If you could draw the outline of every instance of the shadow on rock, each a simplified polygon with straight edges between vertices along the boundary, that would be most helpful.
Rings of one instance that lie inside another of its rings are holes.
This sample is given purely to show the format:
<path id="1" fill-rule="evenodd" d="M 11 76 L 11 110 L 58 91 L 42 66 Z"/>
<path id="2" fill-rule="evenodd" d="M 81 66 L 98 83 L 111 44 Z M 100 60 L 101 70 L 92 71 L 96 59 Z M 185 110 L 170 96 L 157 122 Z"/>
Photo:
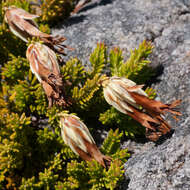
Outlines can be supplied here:
<path id="1" fill-rule="evenodd" d="M 110 4 L 115 0 L 102 0 L 93 2 L 93 0 L 92 1 L 92 2 L 84 6 L 79 12 L 80 14 L 80 12 L 84 12 L 88 10 L 92 9 L 98 6 L 104 6 L 108 4 Z"/>
<path id="2" fill-rule="evenodd" d="M 130 178 L 126 178 L 128 179 L 122 181 L 118 188 L 118 190 L 124 190 L 128 189 L 129 181 L 130 183 Z"/>
<path id="3" fill-rule="evenodd" d="M 170 132 L 165 135 L 162 135 L 155 144 L 157 146 L 158 146 L 164 143 L 167 139 L 171 138 L 173 134 L 175 131 L 174 129 L 171 129 Z"/>
<path id="4" fill-rule="evenodd" d="M 75 15 L 69 18 L 69 19 L 64 22 L 64 24 L 67 28 L 67 26 L 71 26 L 71 25 L 79 23 L 84 21 L 86 17 L 87 16 L 81 15 Z"/>
<path id="5" fill-rule="evenodd" d="M 161 81 L 158 77 L 162 75 L 164 70 L 164 66 L 160 64 L 161 65 L 156 66 L 158 67 L 153 68 L 153 69 L 155 73 L 151 78 L 150 80 L 146 82 L 147 87 L 148 86 L 152 86 L 150 85 L 154 83 L 155 84 L 160 82 Z"/>

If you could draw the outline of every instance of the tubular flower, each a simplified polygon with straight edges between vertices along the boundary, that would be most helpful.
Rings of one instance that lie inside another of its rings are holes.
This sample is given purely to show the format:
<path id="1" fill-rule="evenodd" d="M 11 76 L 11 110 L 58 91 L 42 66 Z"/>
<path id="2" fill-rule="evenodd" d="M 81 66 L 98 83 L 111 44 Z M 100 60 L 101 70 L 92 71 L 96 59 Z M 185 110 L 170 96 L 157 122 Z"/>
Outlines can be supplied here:
<path id="1" fill-rule="evenodd" d="M 161 135 L 169 132 L 171 128 L 169 124 L 164 120 L 163 116 L 167 111 L 175 115 L 181 115 L 181 113 L 175 110 L 175 107 L 180 104 L 180 100 L 175 101 L 170 104 L 165 104 L 159 101 L 149 99 L 146 94 L 142 89 L 143 85 L 136 85 L 136 83 L 128 79 L 120 77 L 115 76 L 111 77 L 106 77 L 100 82 L 103 87 L 104 96 L 107 102 L 121 112 L 130 116 L 137 121 L 146 128 L 146 134 L 147 138 L 152 139 L 150 140 L 156 141 Z"/>
<path id="2" fill-rule="evenodd" d="M 108 156 L 106 156 L 101 153 L 96 145 L 94 140 L 85 124 L 78 117 L 74 115 L 68 114 L 60 114 L 60 122 L 61 134 L 64 141 L 67 145 L 69 145 L 72 150 L 83 159 L 87 161 L 92 161 L 93 159 L 100 163 L 104 168 L 108 169 L 111 163 L 111 158 Z"/>
<path id="3" fill-rule="evenodd" d="M 11 7 L 5 8 L 5 20 L 8 24 L 10 29 L 15 35 L 23 40 L 23 41 L 28 42 L 28 39 L 30 39 L 33 37 L 37 37 L 41 40 L 52 49 L 58 53 L 65 54 L 64 52 L 64 48 L 67 48 L 67 46 L 61 44 L 62 42 L 66 40 L 66 38 L 58 36 L 54 36 L 44 33 L 39 30 L 37 25 L 34 19 L 40 16 L 31 14 L 20 8 L 18 8 L 14 6 L 9 6 Z"/>
<path id="4" fill-rule="evenodd" d="M 49 102 L 49 107 L 51 107 L 54 101 L 57 105 L 62 105 L 67 106 L 67 104 L 64 97 L 64 87 L 62 79 L 60 73 L 59 65 L 57 60 L 56 55 L 49 47 L 38 42 L 29 45 L 26 52 L 26 56 L 30 64 L 31 71 L 35 74 L 37 78 L 42 85 L 48 98 Z"/>

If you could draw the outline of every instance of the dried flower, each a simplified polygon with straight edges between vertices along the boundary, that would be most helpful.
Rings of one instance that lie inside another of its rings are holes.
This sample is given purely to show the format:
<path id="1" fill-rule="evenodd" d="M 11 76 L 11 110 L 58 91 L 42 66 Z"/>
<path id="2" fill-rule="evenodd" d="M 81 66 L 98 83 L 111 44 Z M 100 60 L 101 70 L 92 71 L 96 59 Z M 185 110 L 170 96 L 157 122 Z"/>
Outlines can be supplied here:
<path id="1" fill-rule="evenodd" d="M 54 102 L 59 105 L 63 105 L 66 106 L 71 103 L 70 102 L 66 103 L 64 95 L 64 87 L 62 79 L 60 72 L 59 65 L 57 60 L 56 55 L 49 47 L 38 42 L 37 42 L 30 44 L 26 52 L 26 56 L 29 61 L 31 70 L 36 76 L 43 87 L 45 91 L 49 101 L 49 107 L 53 106 L 53 102 Z"/>
<path id="2" fill-rule="evenodd" d="M 146 137 L 154 141 L 158 139 L 161 135 L 169 132 L 171 128 L 169 124 L 163 119 L 163 115 L 167 112 L 169 112 L 175 115 L 181 115 L 181 113 L 175 110 L 175 107 L 180 104 L 180 100 L 175 101 L 170 104 L 164 104 L 160 101 L 152 100 L 148 98 L 146 93 L 142 89 L 143 85 L 136 85 L 136 83 L 128 79 L 120 77 L 115 76 L 111 77 L 106 77 L 102 79 L 101 83 L 103 87 L 104 96 L 107 102 L 121 112 L 130 116 L 141 124 L 146 128 Z"/>
<path id="3" fill-rule="evenodd" d="M 78 117 L 74 115 L 68 114 L 60 114 L 60 122 L 61 134 L 64 141 L 67 145 L 69 145 L 72 150 L 83 159 L 87 161 L 92 161 L 93 159 L 100 163 L 103 167 L 107 168 L 109 167 L 111 162 L 111 158 L 108 156 L 106 156 L 101 153 L 96 145 L 94 140 L 85 124 Z"/>
<path id="4" fill-rule="evenodd" d="M 28 39 L 32 39 L 32 37 L 37 37 L 41 40 L 52 49 L 58 53 L 65 54 L 64 52 L 64 48 L 69 48 L 61 43 L 67 39 L 65 37 L 55 36 L 50 35 L 42 32 L 39 30 L 37 25 L 34 19 L 40 16 L 31 14 L 20 8 L 18 8 L 14 6 L 9 6 L 11 7 L 5 8 L 5 20 L 8 24 L 11 31 L 17 36 L 23 40 L 23 41 L 28 42 Z"/>

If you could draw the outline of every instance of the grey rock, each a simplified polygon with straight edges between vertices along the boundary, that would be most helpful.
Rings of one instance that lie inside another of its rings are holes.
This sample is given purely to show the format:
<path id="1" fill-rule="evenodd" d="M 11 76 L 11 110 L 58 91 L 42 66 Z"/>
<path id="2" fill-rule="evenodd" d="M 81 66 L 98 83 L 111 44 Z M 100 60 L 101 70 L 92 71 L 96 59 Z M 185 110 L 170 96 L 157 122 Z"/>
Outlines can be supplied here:
<path id="1" fill-rule="evenodd" d="M 183 113 L 178 123 L 170 116 L 166 116 L 169 122 L 174 128 L 173 134 L 160 140 L 157 144 L 151 142 L 143 143 L 139 143 L 128 141 L 123 144 L 123 148 L 127 147 L 133 152 L 132 156 L 125 165 L 125 171 L 126 183 L 124 183 L 122 189 L 139 190 L 143 189 L 150 190 L 190 190 L 190 152 L 190 90 L 190 0 L 110 0 L 94 1 L 84 8 L 80 13 L 73 16 L 65 22 L 58 25 L 53 31 L 54 34 L 63 34 L 67 39 L 67 44 L 76 50 L 72 52 L 68 52 L 68 56 L 78 57 L 87 64 L 90 52 L 95 48 L 97 42 L 105 42 L 109 47 L 118 46 L 122 48 L 126 57 L 129 55 L 129 50 L 138 47 L 139 43 L 145 39 L 152 40 L 155 48 L 151 58 L 152 66 L 156 67 L 162 65 L 162 73 L 157 78 L 152 85 L 157 91 L 158 97 L 164 102 L 168 103 L 176 99 L 181 99 L 182 103 L 179 110 Z"/>

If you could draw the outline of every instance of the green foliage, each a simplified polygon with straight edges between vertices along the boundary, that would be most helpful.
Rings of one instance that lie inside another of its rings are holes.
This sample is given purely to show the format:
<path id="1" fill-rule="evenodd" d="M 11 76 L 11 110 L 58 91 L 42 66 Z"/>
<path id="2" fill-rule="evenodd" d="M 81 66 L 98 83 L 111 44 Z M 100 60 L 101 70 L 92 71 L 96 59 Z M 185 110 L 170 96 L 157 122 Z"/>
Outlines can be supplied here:
<path id="1" fill-rule="evenodd" d="M 55 106 L 47 110 L 47 101 L 43 90 L 36 78 L 29 70 L 29 66 L 25 58 L 15 56 L 11 55 L 8 62 L 2 68 L 2 76 L 3 80 L 2 87 L 2 92 L 0 95 L 0 106 L 3 108 L 1 112 L 2 116 L 6 113 L 8 115 L 17 113 L 17 117 L 21 116 L 24 112 L 29 116 L 37 118 L 29 121 L 27 128 L 21 125 L 22 130 L 17 132 L 22 134 L 21 139 L 23 143 L 15 144 L 15 140 L 4 141 L 11 147 L 5 149 L 13 151 L 15 158 L 11 157 L 12 168 L 4 169 L 8 167 L 3 167 L 1 174 L 1 185 L 5 185 L 9 188 L 18 187 L 21 189 L 27 188 L 32 189 L 115 189 L 123 177 L 123 164 L 128 156 L 127 150 L 120 150 L 120 140 L 124 134 L 132 138 L 135 134 L 142 134 L 144 130 L 141 126 L 125 115 L 118 112 L 113 108 L 111 108 L 106 104 L 99 86 L 99 82 L 106 66 L 110 62 L 118 66 L 122 60 L 116 49 L 112 50 L 109 55 L 107 52 L 107 48 L 100 43 L 90 56 L 91 67 L 87 70 L 78 59 L 71 59 L 65 65 L 61 67 L 61 72 L 64 80 L 70 81 L 72 84 L 66 87 L 66 92 L 71 93 L 74 100 L 73 106 L 70 107 L 68 111 L 76 111 L 88 126 L 92 126 L 93 131 L 99 124 L 97 120 L 99 118 L 103 125 L 115 128 L 115 125 L 124 131 L 120 134 L 118 129 L 114 133 L 111 129 L 107 138 L 102 145 L 101 151 L 105 154 L 109 155 L 113 158 L 113 162 L 108 172 L 95 162 L 79 162 L 79 158 L 64 144 L 59 134 L 58 119 L 58 113 L 64 109 Z M 17 170 L 22 171 L 26 159 L 33 166 L 33 170 L 28 164 L 24 171 L 23 175 L 17 176 Z M 149 96 L 153 98 L 156 93 L 151 89 L 146 89 Z M 26 152 L 20 150 L 23 146 L 26 147 Z M 30 155 L 29 158 L 22 158 L 23 155 Z M 13 150 L 23 153 L 17 155 Z M 26 136 L 30 141 L 23 140 Z M 9 123 L 4 123 L 4 126 L 9 126 Z M 12 137 L 12 131 L 8 137 Z M 1 156 L 4 160 L 6 156 Z M 6 164 L 6 160 L 1 162 Z M 13 123 L 12 128 L 16 127 Z M 30 138 L 27 134 L 31 134 Z M 116 58 L 114 56 L 115 52 Z"/>
<path id="2" fill-rule="evenodd" d="M 27 11 L 29 11 L 30 7 L 29 9 L 29 1 L 27 0 L 3 0 L 2 2 L 2 6 L 5 7 L 12 6 L 13 5 L 20 8 L 25 9 Z"/>
<path id="3" fill-rule="evenodd" d="M 0 77 L 1 81 L 0 88 L 0 189 L 54 189 L 58 190 L 67 189 L 90 189 L 94 190 L 103 189 L 117 189 L 123 178 L 124 169 L 123 165 L 129 155 L 126 150 L 121 150 L 120 145 L 121 138 L 127 137 L 130 138 L 144 133 L 144 128 L 129 117 L 119 112 L 108 105 L 104 99 L 102 91 L 100 87 L 99 82 L 105 73 L 129 78 L 140 84 L 146 82 L 152 75 L 152 71 L 149 66 L 150 61 L 148 57 L 153 48 L 150 42 L 142 42 L 138 48 L 132 51 L 129 59 L 126 62 L 123 57 L 122 52 L 119 48 L 115 48 L 108 52 L 108 48 L 103 44 L 97 44 L 97 46 L 91 54 L 89 60 L 88 69 L 78 58 L 73 58 L 68 61 L 60 68 L 63 80 L 69 82 L 65 87 L 65 93 L 73 99 L 73 104 L 65 110 L 63 107 L 53 106 L 50 110 L 48 106 L 47 98 L 41 85 L 31 71 L 25 55 L 27 45 L 9 31 L 8 26 L 4 23 L 2 6 L 15 5 L 29 11 L 31 8 L 27 0 L 7 0 L 0 3 L 0 43 L 1 73 Z M 111 129 L 100 150 L 103 153 L 112 157 L 113 161 L 108 171 L 101 167 L 96 161 L 90 162 L 81 161 L 63 141 L 60 135 L 58 112 L 76 113 L 84 122 L 89 128 L 91 132 L 94 132 L 100 127 Z M 71 10 L 77 1 L 71 0 L 58 0 L 50 1 L 44 0 L 42 6 L 42 16 L 37 20 L 40 26 L 40 30 L 45 32 L 50 33 L 49 25 L 47 24 L 55 21 L 61 16 L 67 15 Z M 155 98 L 155 90 L 148 88 L 145 90 L 150 98 Z M 64 12 L 66 3 L 68 3 L 68 12 Z M 114 131 L 112 129 L 120 128 Z"/>
<path id="4" fill-rule="evenodd" d="M 0 63 L 1 65 L 5 63 L 9 58 L 11 55 L 17 57 L 17 56 L 21 56 L 23 57 L 25 56 L 26 44 L 18 38 L 11 33 L 8 28 L 6 28 L 5 24 L 1 25 L 0 26 L 0 50 L 1 48 L 0 55 L 1 58 Z"/>
<path id="5" fill-rule="evenodd" d="M 102 145 L 101 150 L 104 154 L 112 156 L 113 159 L 115 160 L 119 160 L 123 162 L 123 163 L 126 162 L 126 157 L 128 157 L 131 155 L 127 153 L 127 149 L 125 149 L 121 150 L 120 145 L 121 138 L 123 137 L 123 132 L 119 133 L 119 129 L 117 129 L 114 131 L 111 129 L 108 134 L 107 138 L 104 141 Z"/>
<path id="6" fill-rule="evenodd" d="M 131 50 L 131 54 L 129 59 L 127 60 L 125 64 L 121 65 L 121 76 L 125 76 L 125 77 L 130 79 L 136 82 L 137 83 L 144 83 L 153 75 L 153 71 L 151 67 L 148 66 L 150 62 L 151 61 L 147 59 L 150 54 L 151 54 L 153 47 L 154 46 L 150 43 L 152 42 L 143 41 L 139 46 L 139 48 L 134 50 Z"/>
<path id="7" fill-rule="evenodd" d="M 68 61 L 62 68 L 63 78 L 72 82 L 72 86 L 68 90 L 72 92 L 72 97 L 77 106 L 82 109 L 87 109 L 85 108 L 89 106 L 94 95 L 99 89 L 99 84 L 98 84 L 102 76 L 100 75 L 107 62 L 107 48 L 103 45 L 105 44 L 97 44 L 97 46 L 90 56 L 90 60 L 91 66 L 87 71 L 80 61 L 75 58 Z"/>
<path id="8" fill-rule="evenodd" d="M 62 75 L 65 80 L 70 80 L 68 81 L 72 82 L 72 85 L 75 86 L 81 83 L 81 81 L 85 80 L 86 78 L 86 72 L 84 67 L 80 61 L 81 60 L 79 60 L 75 58 L 73 58 L 66 62 L 66 63 L 61 69 Z"/>
<path id="9" fill-rule="evenodd" d="M 2 74 L 2 79 L 6 80 L 9 84 L 13 84 L 17 82 L 15 79 L 19 80 L 23 80 L 28 74 L 29 67 L 28 60 L 27 62 L 26 58 L 20 57 L 21 56 L 15 57 L 14 55 L 10 55 L 10 59 L 12 59 L 6 63 L 2 69 L 2 71 L 1 76 Z"/>
<path id="10" fill-rule="evenodd" d="M 83 161 L 79 162 L 76 159 L 76 155 L 73 154 L 68 147 L 64 145 L 61 149 L 65 149 L 64 154 L 68 156 L 63 158 L 63 153 L 54 154 L 52 160 L 47 162 L 44 171 L 39 173 L 36 177 L 32 177 L 27 179 L 22 178 L 22 183 L 19 189 L 53 189 L 89 189 L 93 190 L 98 189 L 113 189 L 117 187 L 118 183 L 123 177 L 123 164 L 129 156 L 129 154 L 127 154 L 127 150 L 120 150 L 119 145 L 120 147 L 120 139 L 123 135 L 119 133 L 117 129 L 115 132 L 111 131 L 108 136 L 102 148 L 102 150 L 106 148 L 105 144 L 112 148 L 106 152 L 113 156 L 113 161 L 108 171 L 107 171 L 95 161 L 91 162 L 87 162 Z M 45 140 L 44 135 L 41 133 L 42 138 L 41 143 L 46 145 L 46 147 L 48 143 L 43 140 L 53 142 L 51 140 L 54 138 L 52 134 L 47 136 Z M 40 148 L 45 148 L 44 153 L 47 151 L 45 147 Z M 72 158 L 71 162 L 68 158 Z M 114 150 L 113 147 L 118 147 Z M 67 148 L 70 151 L 66 151 Z M 47 133 L 47 130 L 44 132 Z M 50 153 L 47 155 L 51 155 Z M 113 139 L 113 141 L 110 140 Z"/>
<path id="11" fill-rule="evenodd" d="M 2 177 L 0 182 L 2 186 L 3 185 L 7 187 L 7 189 L 12 188 L 18 183 L 17 179 L 19 178 L 19 173 L 22 172 L 26 174 L 27 173 L 29 168 L 25 165 L 27 160 L 27 155 L 29 155 L 31 151 L 31 149 L 29 145 L 31 140 L 32 139 L 28 137 L 32 134 L 32 128 L 29 127 L 30 123 L 30 118 L 27 118 L 24 113 L 20 116 L 17 114 L 13 113 L 11 114 L 1 115 L 0 122 L 0 156 L 0 160 L 1 176 L 4 176 Z"/>
<path id="12" fill-rule="evenodd" d="M 110 56 L 110 68 L 112 76 L 121 76 L 121 68 L 124 63 L 123 56 L 122 57 L 122 52 L 119 48 L 115 48 L 111 50 L 110 53 L 109 58 Z"/>
<path id="13" fill-rule="evenodd" d="M 102 73 L 103 67 L 104 69 L 106 62 L 107 64 L 107 50 L 106 46 L 102 43 L 103 44 L 97 44 L 97 46 L 90 56 L 90 62 L 92 66 L 92 68 L 90 72 L 89 73 L 89 78 L 95 77 L 96 74 L 97 76 L 97 73 Z"/>
<path id="14" fill-rule="evenodd" d="M 3 7 L 2 3 L 0 3 L 0 22 L 2 25 L 3 19 L 3 11 L 2 7 Z"/>
<path id="15" fill-rule="evenodd" d="M 24 154 L 25 153 L 18 150 L 20 150 L 25 146 L 22 146 L 26 143 L 27 145 L 27 139 L 21 136 L 23 135 L 21 134 L 25 134 L 26 127 L 30 124 L 30 119 L 25 117 L 25 114 L 22 114 L 20 118 L 17 114 L 10 114 L 12 115 L 7 114 L 6 116 L 6 120 L 2 117 L 0 122 L 1 128 L 1 132 L 0 130 L 1 137 L 1 141 L 0 148 L 1 152 L 0 155 L 1 165 L 1 169 L 8 170 L 22 167 L 22 158 Z"/>
<path id="16" fill-rule="evenodd" d="M 36 78 L 32 74 L 30 70 L 29 73 L 26 77 L 25 75 L 25 80 L 21 80 L 19 79 L 20 75 L 17 80 L 14 80 L 14 83 L 11 83 L 11 86 L 9 90 L 8 91 L 11 96 L 9 96 L 10 104 L 10 108 L 18 113 L 18 112 L 21 113 L 24 111 L 29 114 L 30 112 L 41 114 L 45 114 L 47 110 L 47 104 L 45 94 L 41 86 L 38 82 Z M 7 78 L 9 82 L 9 78 L 7 76 Z"/>
<path id="17" fill-rule="evenodd" d="M 152 42 L 143 41 L 139 46 L 139 48 L 137 49 L 131 50 L 131 54 L 129 59 L 128 59 L 125 63 L 122 55 L 122 51 L 118 48 L 113 49 L 110 53 L 110 66 L 111 74 L 113 75 L 125 77 L 130 79 L 138 83 L 145 83 L 154 73 L 152 69 L 148 66 L 150 62 L 147 58 L 152 51 L 153 47 L 151 43 Z"/>
<path id="18" fill-rule="evenodd" d="M 42 22 L 47 23 L 47 22 L 53 24 L 56 20 L 65 18 L 69 16 L 70 14 L 70 13 L 74 7 L 74 2 L 76 2 L 76 0 L 43 0 L 42 5 L 41 3 L 41 8 L 42 16 L 41 14 L 42 20 L 41 18 Z"/>
<path id="19" fill-rule="evenodd" d="M 39 27 L 40 31 L 44 32 L 45 33 L 50 34 L 50 29 L 48 24 L 39 24 Z"/>
<path id="20" fill-rule="evenodd" d="M 99 89 L 97 83 L 98 85 L 98 82 L 100 77 L 97 73 L 97 76 L 96 74 L 92 80 L 88 79 L 86 81 L 84 85 L 84 86 L 79 89 L 78 87 L 74 87 L 73 92 L 73 99 L 75 99 L 76 103 L 80 105 L 82 109 L 83 108 L 86 106 L 90 99 L 92 99 L 94 93 Z"/>
<path id="21" fill-rule="evenodd" d="M 155 99 L 156 95 L 156 90 L 153 89 L 149 87 L 148 86 L 145 90 L 145 91 L 150 99 Z"/>

